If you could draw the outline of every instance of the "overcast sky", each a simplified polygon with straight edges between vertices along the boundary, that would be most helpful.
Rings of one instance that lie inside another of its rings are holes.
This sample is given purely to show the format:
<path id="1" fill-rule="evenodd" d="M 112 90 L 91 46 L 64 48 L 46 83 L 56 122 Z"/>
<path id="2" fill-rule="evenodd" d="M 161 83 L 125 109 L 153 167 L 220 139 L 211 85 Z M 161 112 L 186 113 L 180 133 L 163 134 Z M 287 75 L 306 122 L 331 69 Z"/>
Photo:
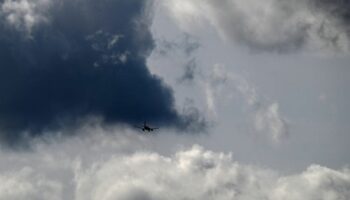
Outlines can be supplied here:
<path id="1" fill-rule="evenodd" d="M 220 1 L 208 0 L 104 0 L 96 2 L 92 0 L 2 0 L 0 4 L 0 145 L 0 200 L 25 199 L 99 199 L 146 200 L 169 199 L 247 199 L 290 200 L 305 199 L 350 200 L 350 133 L 350 95 L 348 88 L 350 81 L 350 19 L 350 4 L 345 1 L 289 0 L 224 0 Z M 147 134 L 134 127 L 146 121 L 160 130 Z"/>

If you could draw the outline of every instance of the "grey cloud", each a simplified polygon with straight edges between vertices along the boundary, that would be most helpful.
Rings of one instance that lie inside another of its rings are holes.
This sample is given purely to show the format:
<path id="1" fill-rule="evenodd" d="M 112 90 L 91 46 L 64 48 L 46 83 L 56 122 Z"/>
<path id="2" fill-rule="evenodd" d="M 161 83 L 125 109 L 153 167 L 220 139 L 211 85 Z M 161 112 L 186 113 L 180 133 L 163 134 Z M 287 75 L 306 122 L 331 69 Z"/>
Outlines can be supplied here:
<path id="1" fill-rule="evenodd" d="M 350 169 L 336 170 L 317 165 L 312 165 L 302 172 L 292 175 L 280 175 L 275 171 L 236 162 L 230 153 L 214 152 L 197 145 L 187 149 L 178 150 L 173 154 L 165 156 L 150 149 L 149 142 L 155 138 L 148 139 L 143 136 L 136 136 L 127 132 L 123 134 L 98 134 L 96 130 L 89 130 L 94 133 L 86 138 L 81 137 L 49 145 L 38 144 L 34 151 L 24 154 L 14 154 L 1 151 L 0 155 L 3 161 L 0 165 L 0 199 L 12 200 L 17 199 L 46 199 L 105 200 L 120 199 L 124 200 L 203 199 L 213 199 L 222 200 L 235 199 L 239 200 L 252 199 L 281 200 L 279 199 L 294 200 L 304 199 L 315 200 L 346 200 L 350 198 Z M 90 147 L 81 152 L 81 147 Z"/>
<path id="2" fill-rule="evenodd" d="M 157 39 L 156 42 L 156 47 L 155 52 L 161 55 L 166 56 L 170 53 L 175 53 L 173 52 L 181 53 L 188 57 L 192 55 L 200 46 L 199 42 L 194 38 L 191 36 L 187 34 L 183 34 L 183 35 L 175 40 L 168 40 L 161 38 Z"/>
<path id="3" fill-rule="evenodd" d="M 345 23 L 345 24 L 349 23 L 350 17 L 350 2 L 346 0 L 313 0 L 309 1 L 309 3 L 312 7 L 313 8 L 317 9 L 321 9 L 329 13 L 330 15 L 335 16 L 341 20 L 341 22 Z"/>
<path id="4" fill-rule="evenodd" d="M 195 105 L 193 100 L 188 98 L 186 98 L 184 102 L 184 104 L 182 108 L 183 118 L 183 123 L 185 128 L 186 126 L 186 129 L 192 132 L 206 132 L 208 128 L 212 126 L 212 122 L 208 121 L 204 115 Z M 192 123 L 195 122 L 197 123 Z"/>
<path id="5" fill-rule="evenodd" d="M 202 1 L 194 0 L 188 1 L 182 0 L 178 1 L 174 0 L 166 3 L 175 18 L 184 29 L 191 32 L 194 23 L 200 24 L 202 20 L 210 24 L 226 39 L 248 46 L 250 50 L 257 51 L 288 52 L 301 49 L 310 50 L 340 51 L 349 52 L 349 5 L 346 1 L 288 0 L 272 0 L 264 1 L 252 0 L 246 1 L 232 0 L 216 1 L 208 0 Z"/>
<path id="6" fill-rule="evenodd" d="M 278 142 L 289 135 L 288 124 L 286 118 L 281 113 L 279 109 L 279 103 L 269 100 L 259 93 L 254 85 L 241 75 L 230 72 L 227 71 L 223 65 L 218 64 L 214 66 L 209 78 L 209 83 L 206 87 L 207 93 L 207 98 L 208 106 L 212 113 L 216 113 L 216 106 L 215 99 L 222 99 L 227 98 L 232 100 L 233 96 L 237 94 L 243 99 L 248 108 L 249 114 L 251 115 L 255 132 L 264 133 L 275 142 Z"/>
<path id="7" fill-rule="evenodd" d="M 198 70 L 196 60 L 194 59 L 190 59 L 186 64 L 184 67 L 184 72 L 180 78 L 178 80 L 179 83 L 188 83 L 193 81 L 198 74 Z"/>
<path id="8" fill-rule="evenodd" d="M 200 43 L 193 38 L 193 37 L 186 34 L 184 39 L 184 51 L 187 55 L 191 55 L 193 53 L 198 49 L 200 48 Z"/>
<path id="9" fill-rule="evenodd" d="M 164 58 L 169 57 L 173 58 L 177 60 L 185 60 L 181 67 L 183 67 L 184 72 L 177 80 L 178 83 L 188 83 L 192 82 L 199 72 L 196 61 L 196 53 L 201 46 L 199 42 L 198 42 L 196 38 L 188 34 L 185 33 L 175 39 L 171 40 L 162 38 L 156 38 L 156 47 L 153 53 L 153 56 L 161 56 Z"/>
<path id="10" fill-rule="evenodd" d="M 270 133 L 273 140 L 277 142 L 281 140 L 283 138 L 287 137 L 289 133 L 288 128 L 287 122 L 286 121 L 280 113 L 279 108 L 279 104 L 274 102 L 273 104 L 267 105 L 257 106 L 255 111 L 254 120 L 255 129 L 259 131 L 265 131 Z"/>

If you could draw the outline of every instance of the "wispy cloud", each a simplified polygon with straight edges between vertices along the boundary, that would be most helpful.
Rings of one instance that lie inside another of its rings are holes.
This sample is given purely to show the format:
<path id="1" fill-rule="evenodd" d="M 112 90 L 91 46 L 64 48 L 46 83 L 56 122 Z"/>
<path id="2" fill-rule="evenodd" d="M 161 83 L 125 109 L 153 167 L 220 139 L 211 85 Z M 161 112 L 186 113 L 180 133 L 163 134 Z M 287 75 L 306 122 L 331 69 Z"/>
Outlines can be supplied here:
<path id="1" fill-rule="evenodd" d="M 248 107 L 248 112 L 251 116 L 253 121 L 253 126 L 257 132 L 266 133 L 273 141 L 278 142 L 288 135 L 288 126 L 287 121 L 280 111 L 278 102 L 272 101 L 266 98 L 261 94 L 259 94 L 255 86 L 244 77 L 226 70 L 224 65 L 216 64 L 213 68 L 212 72 L 207 80 L 209 80 L 205 87 L 208 107 L 210 111 L 216 115 L 216 105 L 221 103 L 215 103 L 215 99 L 226 99 L 224 98 L 232 99 L 237 94 L 242 97 Z"/>

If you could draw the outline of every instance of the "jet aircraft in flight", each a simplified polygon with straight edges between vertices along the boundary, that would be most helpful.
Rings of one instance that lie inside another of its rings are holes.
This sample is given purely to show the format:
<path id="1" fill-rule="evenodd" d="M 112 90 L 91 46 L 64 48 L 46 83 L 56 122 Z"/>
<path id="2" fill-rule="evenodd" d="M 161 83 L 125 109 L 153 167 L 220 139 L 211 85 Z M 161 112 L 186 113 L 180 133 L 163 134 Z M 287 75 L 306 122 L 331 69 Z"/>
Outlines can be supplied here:
<path id="1" fill-rule="evenodd" d="M 150 132 L 155 130 L 160 128 L 152 127 L 149 126 L 149 124 L 148 126 L 146 122 L 144 122 L 143 126 L 135 126 L 135 127 L 140 129 L 145 132 L 146 131 Z"/>

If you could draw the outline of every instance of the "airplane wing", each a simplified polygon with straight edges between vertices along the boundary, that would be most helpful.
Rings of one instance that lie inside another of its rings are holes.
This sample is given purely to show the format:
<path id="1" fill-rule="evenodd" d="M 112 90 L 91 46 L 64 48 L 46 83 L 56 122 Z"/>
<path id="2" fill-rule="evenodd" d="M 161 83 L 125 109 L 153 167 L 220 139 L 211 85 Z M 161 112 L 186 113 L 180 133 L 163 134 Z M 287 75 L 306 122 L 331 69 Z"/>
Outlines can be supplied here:
<path id="1" fill-rule="evenodd" d="M 143 129 L 144 127 L 139 126 L 135 125 L 133 126 L 136 128 Z"/>
<path id="2" fill-rule="evenodd" d="M 153 128 L 153 126 L 151 129 L 156 130 L 160 128 L 157 127 Z"/>

